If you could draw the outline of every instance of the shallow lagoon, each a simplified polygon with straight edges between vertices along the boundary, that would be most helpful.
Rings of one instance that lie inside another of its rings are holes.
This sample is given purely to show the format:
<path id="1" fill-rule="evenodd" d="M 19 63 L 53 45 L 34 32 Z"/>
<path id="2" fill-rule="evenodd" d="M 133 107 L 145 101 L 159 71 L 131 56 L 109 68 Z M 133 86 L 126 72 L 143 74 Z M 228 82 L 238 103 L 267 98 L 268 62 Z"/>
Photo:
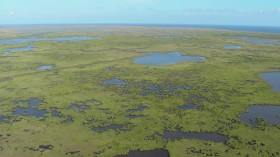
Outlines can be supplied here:
<path id="1" fill-rule="evenodd" d="M 255 121 L 256 123 L 257 118 L 262 118 L 268 123 L 272 125 L 280 125 L 280 116 L 279 118 L 280 112 L 280 106 L 266 105 L 254 105 L 249 107 L 247 112 L 242 114 L 241 113 L 240 119 L 244 122 L 248 124 L 253 124 Z"/>
<path id="2" fill-rule="evenodd" d="M 264 73 L 260 75 L 262 78 L 266 80 L 269 84 L 273 86 L 272 89 L 273 91 L 280 92 L 280 72 L 267 72 L 269 73 Z"/>
<path id="3" fill-rule="evenodd" d="M 147 56 L 145 56 L 139 57 L 134 59 L 134 63 L 138 64 L 147 65 L 151 65 L 158 66 L 175 64 L 179 62 L 188 61 L 201 61 L 206 60 L 206 58 L 201 56 L 185 56 L 180 52 L 171 52 L 167 53 L 151 53 Z"/>

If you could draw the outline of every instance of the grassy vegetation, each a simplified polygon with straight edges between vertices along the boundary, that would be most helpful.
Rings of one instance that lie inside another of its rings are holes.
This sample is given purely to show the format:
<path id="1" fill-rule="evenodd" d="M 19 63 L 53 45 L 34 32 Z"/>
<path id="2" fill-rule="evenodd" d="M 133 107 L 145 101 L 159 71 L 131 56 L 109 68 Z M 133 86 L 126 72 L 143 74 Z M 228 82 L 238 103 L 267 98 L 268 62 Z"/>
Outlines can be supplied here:
<path id="1" fill-rule="evenodd" d="M 167 29 L 148 27 L 127 27 L 113 26 L 104 30 L 80 30 L 69 32 L 65 31 L 36 33 L 20 31 L 17 32 L 13 29 L 2 30 L 1 39 L 27 36 L 50 37 L 80 36 L 99 37 L 103 40 L 74 41 L 47 41 L 33 42 L 33 52 L 15 52 L 0 55 L 0 106 L 1 110 L 0 115 L 9 117 L 0 123 L 0 156 L 11 157 L 18 156 L 25 157 L 50 156 L 54 157 L 71 156 L 86 156 L 109 157 L 121 154 L 125 154 L 130 150 L 148 150 L 158 148 L 164 148 L 170 152 L 171 157 L 218 155 L 223 156 L 280 156 L 280 127 L 269 125 L 265 122 L 256 127 L 246 124 L 239 119 L 239 115 L 247 110 L 248 106 L 254 104 L 265 104 L 280 105 L 280 94 L 271 90 L 271 86 L 259 77 L 260 73 L 280 70 L 280 47 L 261 44 L 253 44 L 242 42 L 242 37 L 280 40 L 280 35 L 199 29 Z M 175 65 L 161 66 L 153 66 L 137 65 L 132 62 L 135 57 L 144 55 L 148 52 L 171 52 L 173 51 L 183 52 L 188 55 L 205 56 L 208 60 L 197 62 L 181 62 Z M 230 137 L 226 144 L 194 139 L 184 139 L 172 141 L 165 140 L 162 136 L 164 130 L 174 130 L 178 127 L 184 132 L 216 132 Z M 28 105 L 15 102 L 22 100 L 28 100 L 35 97 L 45 102 L 37 109 L 44 109 L 48 111 L 44 118 L 22 116 L 13 114 L 15 106 L 23 107 Z M 143 90 L 148 89 L 152 83 L 164 89 L 167 85 L 190 86 L 191 89 L 168 92 L 143 94 Z M 95 132 L 91 128 L 100 126 L 107 126 L 112 124 L 121 124 L 125 127 L 119 130 L 110 130 L 103 132 Z M 126 86 L 102 85 L 103 81 L 117 78 L 128 82 Z M 69 106 L 74 103 L 81 105 L 87 100 L 95 100 L 85 104 L 90 108 L 80 113 L 78 109 L 68 110 Z M 180 110 L 177 106 L 194 103 L 198 108 L 189 110 Z M 126 111 L 139 106 L 147 106 L 146 110 L 129 113 Z M 243 49 L 233 50 L 223 49 L 223 45 L 238 45 Z M 29 45 L 28 44 L 0 45 L 0 50 L 10 47 L 19 47 Z M 43 71 L 37 70 L 40 65 L 54 65 L 52 69 Z M 39 145 L 53 145 L 51 150 L 40 149 Z M 125 116 L 130 115 L 145 115 L 140 118 L 130 119 Z M 55 117 L 50 113 L 54 110 L 60 113 L 61 117 Z M 72 118 L 73 122 L 64 122 L 68 117 Z M 18 58 L 3 58 L 14 55 Z M 177 38 L 185 40 L 172 40 Z"/>

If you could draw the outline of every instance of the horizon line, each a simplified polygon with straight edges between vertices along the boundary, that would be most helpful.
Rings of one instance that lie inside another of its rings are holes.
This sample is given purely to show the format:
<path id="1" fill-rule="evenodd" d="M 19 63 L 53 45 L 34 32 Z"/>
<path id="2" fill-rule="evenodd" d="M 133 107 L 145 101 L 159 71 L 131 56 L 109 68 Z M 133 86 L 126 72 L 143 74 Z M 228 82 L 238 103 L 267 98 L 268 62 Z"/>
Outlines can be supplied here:
<path id="1" fill-rule="evenodd" d="M 13 23 L 15 24 L 0 24 L 0 26 L 53 26 L 72 25 L 102 25 L 119 26 L 123 25 L 132 26 L 169 26 L 173 27 L 192 26 L 227 26 L 252 27 L 271 27 L 280 28 L 280 26 L 270 25 L 250 25 L 226 24 L 184 24 L 180 23 L 176 24 L 160 23 L 27 23 L 23 24 L 17 23 Z"/>

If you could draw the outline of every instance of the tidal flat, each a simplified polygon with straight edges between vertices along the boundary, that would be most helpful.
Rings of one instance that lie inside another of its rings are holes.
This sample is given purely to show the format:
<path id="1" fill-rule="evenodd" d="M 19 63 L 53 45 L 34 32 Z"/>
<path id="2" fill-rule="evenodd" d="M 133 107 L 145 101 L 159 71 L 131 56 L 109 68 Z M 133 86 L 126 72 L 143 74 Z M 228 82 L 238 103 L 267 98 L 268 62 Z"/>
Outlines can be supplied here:
<path id="1" fill-rule="evenodd" d="M 129 26 L 103 26 L 107 29 L 89 29 L 82 29 L 77 26 L 59 26 L 39 27 L 34 26 L 29 28 L 0 28 L 0 52 L 9 52 L 0 54 L 0 157 L 20 157 L 70 157 L 81 156 L 85 157 L 142 156 L 167 156 L 174 157 L 197 156 L 225 156 L 229 157 L 242 156 L 280 156 L 280 114 L 280 94 L 278 88 L 279 83 L 280 61 L 279 45 L 271 44 L 258 44 L 262 41 L 280 41 L 280 34 L 245 32 L 218 30 L 168 27 L 166 30 L 161 27 Z M 147 55 L 154 56 L 142 65 L 135 62 L 136 58 L 146 59 Z M 239 38 L 231 38 L 245 36 L 258 41 L 245 42 Z M 188 56 L 197 57 L 191 60 L 179 58 Z M 261 111 L 266 108 L 271 108 L 265 110 L 265 114 Z M 159 41 L 158 37 L 165 37 Z"/>

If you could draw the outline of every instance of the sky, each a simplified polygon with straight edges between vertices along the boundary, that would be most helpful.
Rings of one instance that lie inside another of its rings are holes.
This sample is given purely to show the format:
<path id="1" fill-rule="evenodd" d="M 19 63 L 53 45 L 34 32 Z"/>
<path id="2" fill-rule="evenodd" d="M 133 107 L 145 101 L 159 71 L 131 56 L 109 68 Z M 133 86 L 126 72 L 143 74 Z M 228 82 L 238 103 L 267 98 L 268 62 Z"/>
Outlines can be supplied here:
<path id="1" fill-rule="evenodd" d="M 0 0 L 0 24 L 82 24 L 80 23 L 89 24 L 145 24 L 194 24 L 217 25 L 241 25 L 264 26 L 280 26 L 280 0 Z"/>

